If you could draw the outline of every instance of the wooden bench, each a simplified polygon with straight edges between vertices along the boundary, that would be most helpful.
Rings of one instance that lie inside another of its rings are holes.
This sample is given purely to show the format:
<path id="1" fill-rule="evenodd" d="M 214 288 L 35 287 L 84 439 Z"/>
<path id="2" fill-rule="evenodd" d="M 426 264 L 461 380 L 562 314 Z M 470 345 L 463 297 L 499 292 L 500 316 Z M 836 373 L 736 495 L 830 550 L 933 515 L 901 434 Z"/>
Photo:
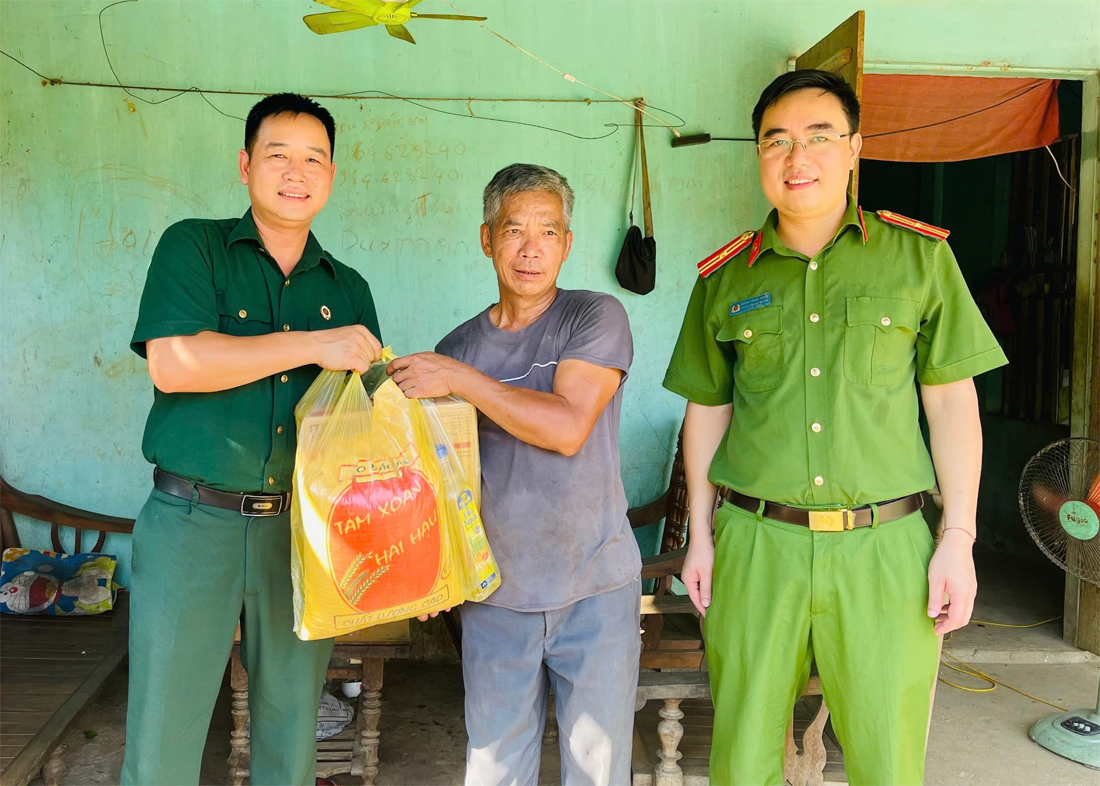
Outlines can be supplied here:
<path id="1" fill-rule="evenodd" d="M 361 778 L 362 786 L 372 786 L 379 769 L 380 718 L 384 660 L 388 658 L 408 658 L 411 648 L 409 619 L 380 625 L 337 637 L 326 675 L 329 680 L 357 680 L 362 682 L 362 689 L 358 699 L 355 720 L 339 734 L 317 743 L 316 774 L 320 779 L 339 774 L 348 774 Z M 249 717 L 248 700 L 248 678 L 240 657 L 240 630 L 239 625 L 231 655 L 232 712 L 234 725 L 230 741 L 229 774 L 234 786 L 240 786 L 249 775 L 250 763 L 250 744 L 245 728 Z"/>
<path id="2" fill-rule="evenodd" d="M 700 620 L 688 596 L 672 594 L 673 578 L 680 574 L 686 554 L 687 496 L 681 434 L 678 440 L 669 487 L 657 499 L 626 512 L 633 529 L 664 522 L 659 554 L 642 559 L 641 579 L 654 581 L 653 593 L 641 596 L 642 646 L 632 757 L 632 786 L 707 786 L 713 712 Z M 819 678 L 813 674 L 796 705 L 786 738 L 785 780 L 795 786 L 847 783 L 840 746 L 827 724 L 828 710 L 822 698 Z M 558 734 L 551 690 L 542 745 L 556 745 Z M 461 656 L 461 625 L 459 609 L 445 615 L 457 651 Z M 692 713 L 684 728 L 685 708 Z"/>
<path id="3" fill-rule="evenodd" d="M 0 785 L 5 786 L 24 786 L 41 772 L 46 786 L 57 786 L 63 769 L 59 741 L 96 697 L 107 678 L 127 655 L 128 593 L 121 591 L 112 612 L 89 616 L 0 615 Z M 101 552 L 107 532 L 131 534 L 134 520 L 92 513 L 19 491 L 0 478 L 0 549 L 21 547 L 12 515 L 16 513 L 51 524 L 52 550 L 65 553 L 60 536 L 60 527 L 75 529 L 73 553 L 82 553 L 85 531 L 99 533 L 91 552 Z"/>

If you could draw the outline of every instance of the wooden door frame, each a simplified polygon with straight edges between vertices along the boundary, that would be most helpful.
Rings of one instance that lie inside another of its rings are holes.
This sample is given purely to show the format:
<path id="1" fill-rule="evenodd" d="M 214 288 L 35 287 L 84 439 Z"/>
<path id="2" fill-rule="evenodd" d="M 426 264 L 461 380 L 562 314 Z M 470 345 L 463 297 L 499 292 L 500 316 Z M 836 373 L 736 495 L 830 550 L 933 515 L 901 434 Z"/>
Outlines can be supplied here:
<path id="1" fill-rule="evenodd" d="M 1100 353 L 1100 179 L 1100 71 L 1088 69 L 1019 66 L 992 63 L 966 64 L 879 61 L 864 60 L 863 74 L 911 74 L 953 76 L 1034 78 L 1078 81 L 1082 83 L 1081 154 L 1078 187 L 1078 223 L 1073 368 L 1070 408 L 1070 431 L 1072 436 L 1087 436 L 1100 440 L 1100 364 L 1096 361 Z M 1066 574 L 1066 581 L 1063 628 L 1064 639 L 1078 647 L 1100 655 L 1100 588 Z M 788 59 L 788 70 L 794 70 L 795 57 Z"/>
<path id="2" fill-rule="evenodd" d="M 865 23 L 865 11 L 858 10 L 803 53 L 789 60 L 789 71 L 801 68 L 818 69 L 833 73 L 844 79 L 854 91 L 858 100 L 862 102 L 863 94 Z M 851 171 L 848 192 L 858 203 L 859 163 L 858 158 Z"/>

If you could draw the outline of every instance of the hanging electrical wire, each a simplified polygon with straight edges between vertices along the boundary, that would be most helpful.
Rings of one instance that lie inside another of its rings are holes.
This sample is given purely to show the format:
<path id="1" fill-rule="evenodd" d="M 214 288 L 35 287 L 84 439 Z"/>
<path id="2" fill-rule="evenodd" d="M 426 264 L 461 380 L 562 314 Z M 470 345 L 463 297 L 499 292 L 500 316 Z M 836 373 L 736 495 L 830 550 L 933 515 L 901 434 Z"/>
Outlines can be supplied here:
<path id="1" fill-rule="evenodd" d="M 1015 94 L 994 104 L 957 116 L 917 126 L 872 134 L 864 135 L 864 139 L 877 138 L 932 128 L 948 124 L 989 111 L 1016 100 L 1044 85 L 1041 81 Z"/>
<path id="2" fill-rule="evenodd" d="M 1045 148 L 1052 158 L 1057 173 L 1059 177 L 1069 190 L 1076 196 L 1077 194 L 1076 190 L 1070 184 L 1061 171 L 1059 162 L 1057 158 L 1054 154 L 1049 145 L 1044 145 Z"/>
<path id="3" fill-rule="evenodd" d="M 604 139 L 630 124 L 607 122 L 602 126 L 611 129 L 608 133 L 594 136 L 579 135 L 562 129 L 535 123 L 473 114 L 471 109 L 466 113 L 446 111 L 423 103 L 429 101 L 466 103 L 469 107 L 472 102 L 495 103 L 572 103 L 595 104 L 619 102 L 587 99 L 486 98 L 472 97 L 413 97 L 396 95 L 380 90 L 363 90 L 335 94 L 321 93 L 303 93 L 306 97 L 318 99 L 340 99 L 364 101 L 375 99 L 396 100 L 412 104 L 422 109 L 465 119 L 526 126 L 561 134 L 580 140 L 590 141 Z M 8 58 L 51 85 L 61 86 L 121 89 L 134 98 L 156 106 L 185 94 L 197 94 L 209 103 L 204 94 L 263 97 L 271 94 L 261 91 L 223 90 L 197 87 L 187 88 L 124 84 L 113 84 L 71 81 L 47 76 L 4 50 L 0 50 L 0 54 Z M 133 94 L 132 90 L 170 92 L 175 94 L 160 101 L 149 101 Z M 677 120 L 677 127 L 682 127 L 686 121 L 673 111 L 650 105 L 652 109 Z M 209 104 L 222 115 L 241 120 L 238 116 L 227 113 Z M 645 127 L 656 127 L 653 123 Z M 373 96 L 366 93 L 378 94 Z"/>
<path id="4" fill-rule="evenodd" d="M 621 98 L 585 82 L 572 75 L 561 70 L 520 46 L 478 20 L 475 24 L 524 54 L 557 73 L 568 81 L 581 85 L 621 103 L 630 105 L 634 109 L 646 115 L 671 131 L 676 138 L 680 137 L 680 133 L 672 125 L 665 123 L 642 108 L 636 108 L 633 101 Z M 443 1 L 459 14 L 465 13 L 448 0 Z"/>
<path id="5" fill-rule="evenodd" d="M 103 15 L 106 11 L 115 6 L 138 1 L 136 0 L 118 0 L 101 9 L 98 16 L 98 22 L 102 47 L 107 64 L 118 85 L 128 95 L 136 100 L 141 101 L 149 105 L 156 105 L 165 103 L 188 93 L 196 93 L 212 108 L 224 116 L 244 122 L 244 118 L 225 112 L 212 103 L 197 87 L 182 89 L 174 95 L 165 98 L 158 101 L 149 100 L 137 95 L 124 86 L 116 71 L 108 53 L 103 26 Z"/>
<path id="6" fill-rule="evenodd" d="M 559 71 L 567 78 L 595 91 L 608 96 L 608 100 L 594 99 L 539 99 L 511 98 L 497 99 L 470 97 L 412 97 L 402 96 L 375 89 L 367 89 L 334 94 L 303 94 L 310 98 L 360 100 L 383 99 L 399 100 L 429 111 L 461 118 L 529 127 L 561 134 L 581 141 L 594 141 L 607 138 L 622 128 L 635 125 L 611 122 L 604 123 L 607 133 L 589 136 L 537 123 L 473 114 L 472 102 L 507 103 L 527 102 L 534 103 L 583 103 L 587 105 L 603 103 L 623 103 L 634 109 L 633 100 L 626 100 L 600 90 Z M 107 65 L 115 80 L 114 84 L 71 81 L 46 75 L 5 51 L 0 53 L 52 85 L 60 85 L 120 89 L 133 99 L 149 105 L 159 105 L 191 93 L 197 94 L 212 108 L 223 116 L 243 121 L 241 117 L 222 110 L 210 101 L 206 94 L 244 96 L 266 96 L 270 93 L 258 91 L 216 90 L 194 86 L 183 88 L 126 84 L 121 79 L 110 57 L 103 24 L 103 14 L 111 8 L 138 0 L 117 0 L 100 9 L 98 19 L 101 45 Z M 661 126 L 670 129 L 678 136 L 676 129 L 687 124 L 684 119 L 670 110 L 650 105 L 650 109 L 679 121 L 675 125 L 665 122 L 648 111 L 644 112 Z M 467 113 L 453 112 L 426 105 L 425 101 L 459 101 L 467 103 Z M 174 93 L 166 98 L 154 100 L 135 94 L 136 90 Z M 551 68 L 553 67 L 509 41 L 508 43 Z M 489 31 L 506 41 L 502 35 Z"/>
<path id="7" fill-rule="evenodd" d="M 945 125 L 995 109 L 1005 104 L 1018 99 L 1043 85 L 1037 83 L 1008 98 L 991 105 L 960 115 L 917 126 L 870 134 L 862 135 L 863 139 L 871 139 L 916 131 Z M 712 137 L 708 134 L 699 134 L 675 139 L 672 144 L 673 148 L 706 143 L 712 141 L 732 141 L 757 143 L 755 139 L 747 138 Z"/>

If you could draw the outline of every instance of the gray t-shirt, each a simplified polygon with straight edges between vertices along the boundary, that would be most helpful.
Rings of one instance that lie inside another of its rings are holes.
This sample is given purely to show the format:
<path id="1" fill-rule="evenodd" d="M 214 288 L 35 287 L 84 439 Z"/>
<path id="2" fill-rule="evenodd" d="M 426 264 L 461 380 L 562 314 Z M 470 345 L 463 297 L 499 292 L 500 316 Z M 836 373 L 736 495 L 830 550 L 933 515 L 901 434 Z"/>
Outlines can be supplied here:
<path id="1" fill-rule="evenodd" d="M 620 475 L 618 436 L 623 388 L 622 383 L 578 453 L 570 457 L 522 442 L 483 415 L 478 418 L 482 473 L 482 515 L 488 538 L 501 572 L 502 584 L 486 603 L 520 611 L 549 611 L 624 586 L 640 574 L 640 552 L 626 516 L 627 503 Z M 436 352 L 459 360 L 504 383 L 542 392 L 552 392 L 557 363 L 571 358 L 622 371 L 624 383 L 634 355 L 626 310 L 613 296 L 594 292 L 560 290 L 554 302 L 534 323 L 514 333 L 493 326 L 487 309 L 454 330 L 437 345 Z"/>

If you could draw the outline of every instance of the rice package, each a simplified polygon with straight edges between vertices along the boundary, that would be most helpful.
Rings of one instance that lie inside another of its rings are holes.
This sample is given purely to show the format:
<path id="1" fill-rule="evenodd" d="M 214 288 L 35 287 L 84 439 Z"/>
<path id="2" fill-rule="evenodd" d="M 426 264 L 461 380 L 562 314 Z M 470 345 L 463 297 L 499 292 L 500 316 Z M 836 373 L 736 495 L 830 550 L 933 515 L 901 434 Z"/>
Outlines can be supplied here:
<path id="1" fill-rule="evenodd" d="M 470 456 L 469 433 L 473 432 L 472 454 L 477 453 L 473 406 L 454 398 L 437 406 L 430 400 L 409 400 L 385 373 L 385 363 L 394 356 L 388 353 L 365 374 L 323 371 L 299 403 L 295 412 L 299 431 L 292 505 L 292 574 L 296 634 L 303 640 L 328 638 L 378 624 L 435 612 L 471 600 L 484 600 L 501 582 L 476 506 L 480 477 L 469 478 L 464 466 L 479 469 Z M 439 413 L 465 441 L 465 456 L 460 457 Z"/>

